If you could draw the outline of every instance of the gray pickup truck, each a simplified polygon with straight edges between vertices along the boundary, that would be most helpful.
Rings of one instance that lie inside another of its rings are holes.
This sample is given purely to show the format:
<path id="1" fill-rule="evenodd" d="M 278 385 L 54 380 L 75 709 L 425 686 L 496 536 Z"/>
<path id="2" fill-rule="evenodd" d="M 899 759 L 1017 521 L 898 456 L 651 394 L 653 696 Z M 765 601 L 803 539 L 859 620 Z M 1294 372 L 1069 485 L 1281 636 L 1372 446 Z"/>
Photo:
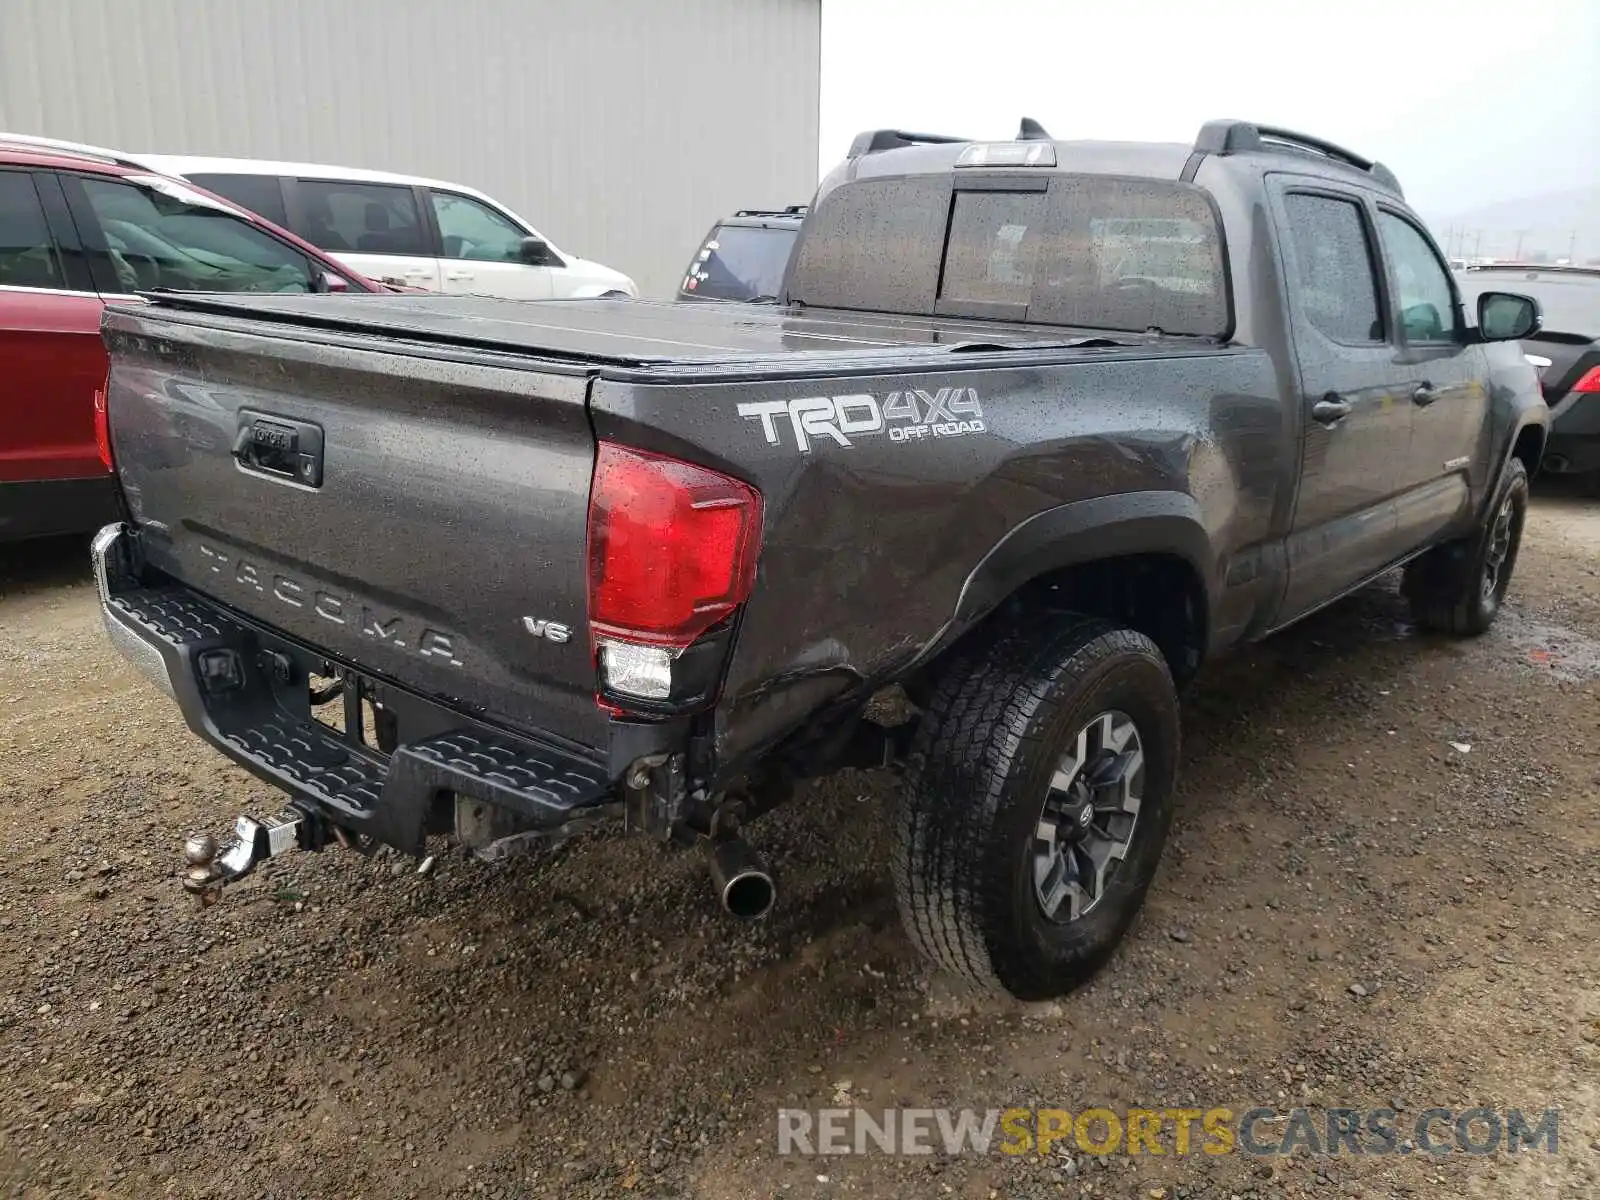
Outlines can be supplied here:
<path id="1" fill-rule="evenodd" d="M 1191 146 L 1057 141 L 1029 122 L 1015 141 L 977 142 L 884 130 L 862 135 L 816 193 L 777 305 L 506 301 L 434 297 L 164 296 L 107 312 L 108 424 L 126 515 L 94 541 L 109 636 L 175 700 L 195 733 L 288 795 L 282 814 L 240 817 L 230 836 L 189 838 L 187 884 L 205 900 L 270 855 L 331 845 L 421 853 L 441 835 L 495 860 L 577 827 L 613 820 L 654 839 L 704 846 L 722 905 L 754 918 L 774 903 L 773 874 L 742 831 L 805 778 L 846 766 L 901 772 L 893 872 L 909 936 L 936 964 L 1025 998 L 1064 993 L 1111 953 L 1149 888 L 1172 816 L 1179 755 L 1179 686 L 1230 645 L 1263 637 L 1398 566 L 1419 626 L 1470 636 L 1488 628 L 1508 587 L 1549 415 L 1517 340 L 1539 328 L 1533 300 L 1487 291 L 1467 314 L 1444 259 L 1386 168 L 1318 139 L 1242 122 L 1209 122 Z M 898 684 L 911 703 L 871 704 Z"/>

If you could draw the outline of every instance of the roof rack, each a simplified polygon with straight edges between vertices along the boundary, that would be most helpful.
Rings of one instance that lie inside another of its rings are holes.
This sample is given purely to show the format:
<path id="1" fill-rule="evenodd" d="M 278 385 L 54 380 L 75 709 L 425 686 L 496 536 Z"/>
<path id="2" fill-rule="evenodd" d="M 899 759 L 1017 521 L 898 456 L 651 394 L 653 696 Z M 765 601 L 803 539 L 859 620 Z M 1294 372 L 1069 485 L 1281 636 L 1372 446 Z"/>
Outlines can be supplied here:
<path id="1" fill-rule="evenodd" d="M 782 217 L 800 216 L 804 217 L 808 210 L 808 205 L 791 205 L 779 210 L 748 209 L 738 210 L 733 216 L 740 218 Z"/>
<path id="2" fill-rule="evenodd" d="M 0 143 L 35 148 L 45 151 L 57 151 L 141 170 L 155 170 L 151 165 L 131 156 L 106 148 L 55 138 L 0 131 Z"/>
<path id="3" fill-rule="evenodd" d="M 1310 155 L 1337 162 L 1371 175 L 1377 183 L 1401 195 L 1401 187 L 1395 174 L 1382 164 L 1321 138 L 1277 127 L 1230 119 L 1208 121 L 1203 125 L 1194 143 L 1194 155 L 1273 152 L 1283 150 Z M 1192 171 L 1186 168 L 1185 175 L 1192 176 Z"/>
<path id="4" fill-rule="evenodd" d="M 851 144 L 847 157 L 852 159 L 867 154 L 924 144 L 958 144 L 968 142 L 972 139 L 958 136 L 910 132 L 892 129 L 882 129 L 858 134 Z"/>

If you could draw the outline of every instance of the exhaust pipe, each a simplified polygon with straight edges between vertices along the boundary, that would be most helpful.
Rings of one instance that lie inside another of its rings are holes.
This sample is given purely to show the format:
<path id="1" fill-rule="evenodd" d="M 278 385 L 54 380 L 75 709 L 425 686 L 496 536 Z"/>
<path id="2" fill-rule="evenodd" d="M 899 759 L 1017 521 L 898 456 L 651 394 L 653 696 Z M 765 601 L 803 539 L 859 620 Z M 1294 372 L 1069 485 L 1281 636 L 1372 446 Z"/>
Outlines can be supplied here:
<path id="1" fill-rule="evenodd" d="M 708 867 L 722 907 L 733 916 L 746 920 L 756 920 L 766 916 L 773 906 L 776 896 L 775 883 L 764 859 L 741 836 L 716 839 L 711 845 Z"/>

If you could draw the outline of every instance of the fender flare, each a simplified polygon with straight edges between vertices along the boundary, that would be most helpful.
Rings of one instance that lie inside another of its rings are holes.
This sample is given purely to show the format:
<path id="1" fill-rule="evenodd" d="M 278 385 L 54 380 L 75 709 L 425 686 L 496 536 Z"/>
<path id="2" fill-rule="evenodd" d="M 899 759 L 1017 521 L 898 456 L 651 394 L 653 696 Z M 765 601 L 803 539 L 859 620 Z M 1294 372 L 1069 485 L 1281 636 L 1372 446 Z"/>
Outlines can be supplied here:
<path id="1" fill-rule="evenodd" d="M 1524 412 L 1525 419 L 1521 420 L 1512 427 L 1498 456 L 1499 462 L 1485 489 L 1485 494 L 1479 508 L 1480 517 L 1484 514 L 1496 493 L 1509 463 L 1515 455 L 1517 443 L 1528 429 L 1538 429 L 1540 436 L 1540 457 L 1527 469 L 1530 481 L 1536 473 L 1550 434 L 1550 422 L 1547 416 L 1541 420 L 1539 414 L 1532 412 Z"/>
<path id="2" fill-rule="evenodd" d="M 1086 562 L 1142 554 L 1162 554 L 1181 558 L 1195 571 L 1205 594 L 1207 635 L 1218 584 L 1212 541 L 1202 521 L 1200 507 L 1193 497 L 1176 491 L 1140 491 L 1097 497 L 1055 506 L 1029 517 L 1002 537 L 969 573 L 961 589 L 952 617 L 917 658 L 925 662 L 1030 580 L 1050 572 Z"/>

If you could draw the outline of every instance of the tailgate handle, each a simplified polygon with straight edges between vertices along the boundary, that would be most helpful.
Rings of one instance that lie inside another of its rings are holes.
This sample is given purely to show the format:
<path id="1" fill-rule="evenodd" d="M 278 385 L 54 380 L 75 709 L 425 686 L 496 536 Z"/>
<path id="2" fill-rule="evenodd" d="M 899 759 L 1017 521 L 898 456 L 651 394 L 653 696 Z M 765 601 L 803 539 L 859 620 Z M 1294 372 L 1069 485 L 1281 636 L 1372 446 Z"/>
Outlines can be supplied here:
<path id="1" fill-rule="evenodd" d="M 240 410 L 232 452 L 241 469 L 251 473 L 298 483 L 311 488 L 320 488 L 323 477 L 323 433 L 321 427 L 313 423 L 251 410 Z"/>

